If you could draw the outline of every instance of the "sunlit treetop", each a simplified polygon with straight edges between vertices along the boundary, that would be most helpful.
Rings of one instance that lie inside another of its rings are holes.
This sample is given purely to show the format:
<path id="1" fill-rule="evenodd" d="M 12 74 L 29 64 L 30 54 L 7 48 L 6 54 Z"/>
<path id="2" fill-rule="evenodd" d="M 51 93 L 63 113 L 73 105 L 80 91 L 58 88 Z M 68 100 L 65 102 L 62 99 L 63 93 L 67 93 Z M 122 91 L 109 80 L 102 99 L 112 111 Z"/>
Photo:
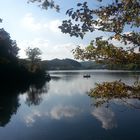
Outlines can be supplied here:
<path id="1" fill-rule="evenodd" d="M 127 51 L 122 47 L 117 47 L 111 43 L 105 40 L 102 40 L 102 38 L 96 38 L 96 40 L 95 41 L 90 43 L 85 49 L 82 49 L 80 46 L 73 50 L 74 56 L 76 59 L 87 60 L 94 60 L 100 63 L 113 64 L 123 64 L 125 65 L 134 63 L 138 65 L 140 65 L 140 53 L 134 52 L 133 48 Z"/>

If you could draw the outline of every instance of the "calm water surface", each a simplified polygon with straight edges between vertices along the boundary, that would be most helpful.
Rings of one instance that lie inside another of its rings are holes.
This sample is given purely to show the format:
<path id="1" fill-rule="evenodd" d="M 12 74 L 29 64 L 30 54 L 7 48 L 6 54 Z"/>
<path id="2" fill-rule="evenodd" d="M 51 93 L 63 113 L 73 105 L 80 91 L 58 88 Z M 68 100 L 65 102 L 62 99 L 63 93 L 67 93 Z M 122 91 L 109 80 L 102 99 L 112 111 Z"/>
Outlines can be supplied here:
<path id="1" fill-rule="evenodd" d="M 50 75 L 52 76 L 52 80 L 49 82 L 47 82 L 43 89 L 36 91 L 32 86 L 28 91 L 23 94 L 18 94 L 11 96 L 0 96 L 0 140 L 126 140 L 140 140 L 140 100 L 136 99 L 125 99 L 125 103 L 121 100 L 112 100 L 108 107 L 104 104 L 99 107 L 95 107 L 94 104 L 95 99 L 90 98 L 87 93 L 91 88 L 95 87 L 95 82 L 99 83 L 105 81 L 112 81 L 121 79 L 128 84 L 132 84 L 135 79 L 140 74 L 138 71 L 137 73 L 120 71 L 103 71 L 96 70 L 92 71 L 50 71 Z M 83 74 L 87 74 L 86 73 L 90 74 L 92 78 L 83 78 Z"/>

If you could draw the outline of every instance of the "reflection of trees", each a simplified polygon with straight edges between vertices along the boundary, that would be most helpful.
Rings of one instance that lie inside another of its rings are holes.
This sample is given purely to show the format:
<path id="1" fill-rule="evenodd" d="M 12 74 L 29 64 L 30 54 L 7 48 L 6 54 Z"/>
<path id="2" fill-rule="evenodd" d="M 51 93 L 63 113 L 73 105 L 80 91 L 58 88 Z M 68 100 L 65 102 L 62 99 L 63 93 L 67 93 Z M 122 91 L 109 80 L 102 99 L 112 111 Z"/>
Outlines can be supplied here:
<path id="1" fill-rule="evenodd" d="M 88 96 L 93 97 L 95 107 L 93 111 L 91 113 L 94 117 L 102 123 L 102 127 L 105 129 L 111 129 L 117 127 L 117 124 L 115 114 L 111 108 L 115 105 L 120 106 L 120 107 L 116 109 L 121 112 L 124 111 L 125 111 L 129 108 L 130 109 L 140 109 L 140 83 L 138 78 L 135 83 L 132 85 L 128 85 L 120 80 L 119 81 L 107 82 L 99 83 L 101 84 L 96 84 L 95 88 L 91 89 Z"/>
<path id="2" fill-rule="evenodd" d="M 138 109 L 139 108 L 140 110 L 140 107 L 137 106 L 137 108 L 135 105 L 128 102 L 127 101 L 126 99 L 136 99 L 140 100 L 140 84 L 138 80 L 132 85 L 128 85 L 124 83 L 120 80 L 121 81 L 105 82 L 104 82 L 100 84 L 96 84 L 96 87 L 95 88 L 90 90 L 89 95 L 90 97 L 94 97 L 95 101 L 95 105 L 96 107 L 100 106 L 105 103 L 107 103 L 108 104 L 111 100 L 116 99 L 120 99 L 125 103 L 130 106 Z"/>
<path id="3" fill-rule="evenodd" d="M 16 114 L 17 110 L 19 106 L 19 102 L 18 97 L 17 95 L 11 95 L 7 96 L 0 96 L 0 126 L 4 127 L 10 120 L 13 114 Z"/>
<path id="4" fill-rule="evenodd" d="M 41 101 L 41 97 L 42 93 L 47 93 L 48 89 L 48 84 L 46 84 L 46 80 L 45 79 L 41 79 L 37 81 L 34 81 L 34 83 L 24 83 L 24 81 L 21 85 L 20 83 L 15 84 L 15 82 L 11 83 L 11 82 L 9 83 L 8 81 L 3 83 L 0 81 L 0 126 L 4 126 L 3 127 L 8 123 L 9 123 L 13 114 L 16 114 L 18 108 L 20 104 L 19 103 L 19 98 L 18 98 L 20 94 L 27 93 L 27 101 L 28 105 L 35 104 L 33 105 L 38 105 Z"/>
<path id="5" fill-rule="evenodd" d="M 41 103 L 42 99 L 42 95 L 43 93 L 47 93 L 49 88 L 47 83 L 44 85 L 31 85 L 27 91 L 27 95 L 26 102 L 29 106 L 34 105 L 39 105 Z"/>

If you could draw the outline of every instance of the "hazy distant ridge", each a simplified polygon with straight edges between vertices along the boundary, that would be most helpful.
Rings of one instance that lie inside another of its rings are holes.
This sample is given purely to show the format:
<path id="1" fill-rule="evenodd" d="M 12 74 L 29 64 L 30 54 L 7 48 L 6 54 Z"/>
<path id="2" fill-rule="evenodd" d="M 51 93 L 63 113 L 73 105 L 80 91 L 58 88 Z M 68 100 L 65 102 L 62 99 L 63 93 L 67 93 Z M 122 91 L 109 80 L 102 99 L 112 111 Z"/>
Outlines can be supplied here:
<path id="1" fill-rule="evenodd" d="M 50 70 L 72 70 L 77 69 L 75 70 L 82 69 L 103 69 L 105 66 L 101 64 L 97 64 L 96 62 L 90 61 L 79 62 L 75 60 L 71 59 L 67 59 L 69 58 L 65 59 L 61 59 L 63 60 L 59 59 L 47 60 L 42 61 L 41 66 L 42 64 L 43 69 Z"/>

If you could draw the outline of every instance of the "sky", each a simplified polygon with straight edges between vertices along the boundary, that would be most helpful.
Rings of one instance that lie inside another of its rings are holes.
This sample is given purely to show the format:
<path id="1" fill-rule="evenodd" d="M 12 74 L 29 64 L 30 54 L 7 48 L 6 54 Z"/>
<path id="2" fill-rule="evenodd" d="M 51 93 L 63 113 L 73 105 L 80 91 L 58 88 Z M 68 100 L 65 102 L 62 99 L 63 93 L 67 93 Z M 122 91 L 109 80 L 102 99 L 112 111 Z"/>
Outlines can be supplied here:
<path id="1" fill-rule="evenodd" d="M 18 47 L 20 48 L 19 55 L 20 58 L 26 58 L 25 52 L 26 48 L 30 47 L 32 48 L 36 47 L 40 48 L 40 49 L 42 53 L 42 59 L 46 59 L 48 60 L 57 58 L 61 59 L 68 58 L 72 58 L 73 60 L 73 55 L 71 51 L 72 49 L 76 48 L 76 46 L 80 45 L 84 47 L 89 44 L 91 40 L 98 36 L 101 36 L 102 34 L 101 32 L 97 31 L 93 33 L 88 33 L 83 40 L 79 38 L 73 37 L 71 37 L 67 34 L 63 34 L 58 28 L 59 25 L 61 25 L 62 20 L 69 18 L 65 15 L 66 10 L 70 9 L 71 7 L 75 7 L 78 2 L 82 2 L 85 0 L 55 0 L 55 2 L 59 5 L 61 9 L 59 13 L 57 13 L 54 9 L 44 10 L 37 6 L 37 4 L 33 3 L 27 3 L 28 0 L 1 0 L 0 9 L 0 17 L 4 20 L 2 21 L 4 22 L 0 23 L 0 28 L 4 28 L 9 34 L 10 32 L 11 39 L 16 40 Z M 95 7 L 99 7 L 99 3 L 96 1 L 87 0 L 88 1 L 90 6 Z M 103 35 L 108 36 L 108 33 Z"/>
<path id="2" fill-rule="evenodd" d="M 36 47 L 40 48 L 40 49 L 42 53 L 42 59 L 46 59 L 48 60 L 56 58 L 64 59 L 65 58 L 72 58 L 73 60 L 73 55 L 71 51 L 72 49 L 76 48 L 77 45 L 86 46 L 95 35 L 97 36 L 98 32 L 93 35 L 94 34 L 88 34 L 83 40 L 79 38 L 73 37 L 69 37 L 71 36 L 61 33 L 61 32 L 58 28 L 59 24 L 60 26 L 62 21 L 68 17 L 65 14 L 66 10 L 72 7 L 75 7 L 77 2 L 81 2 L 84 0 L 55 0 L 56 3 L 59 4 L 61 9 L 59 13 L 57 13 L 54 9 L 48 10 L 43 10 L 34 3 L 27 3 L 28 0 L 1 0 L 0 9 L 1 9 L 0 16 L 3 20 L 3 21 L 4 22 L 0 23 L 0 28 L 4 28 L 10 35 L 12 40 L 16 40 L 17 43 L 19 48 L 20 48 L 19 55 L 20 58 L 26 58 L 25 52 L 26 48 L 30 47 L 32 48 Z"/>

